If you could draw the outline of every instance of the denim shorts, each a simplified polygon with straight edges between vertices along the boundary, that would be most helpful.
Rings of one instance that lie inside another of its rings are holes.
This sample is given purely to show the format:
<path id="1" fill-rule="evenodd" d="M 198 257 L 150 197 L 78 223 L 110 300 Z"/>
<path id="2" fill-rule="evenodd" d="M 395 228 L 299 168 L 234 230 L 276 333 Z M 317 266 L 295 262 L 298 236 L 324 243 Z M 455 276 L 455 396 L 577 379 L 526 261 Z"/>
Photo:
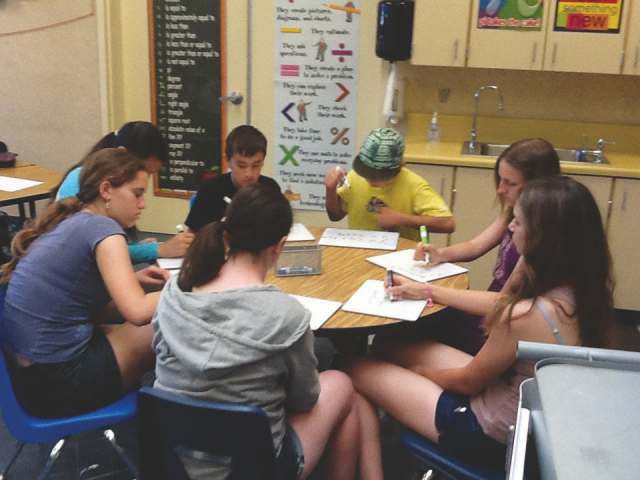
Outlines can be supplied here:
<path id="1" fill-rule="evenodd" d="M 439 433 L 438 443 L 441 449 L 446 453 L 462 459 L 477 466 L 494 470 L 504 469 L 506 457 L 506 446 L 485 434 L 470 406 L 469 396 L 444 391 L 439 398 L 436 409 L 436 427 Z"/>
<path id="2" fill-rule="evenodd" d="M 282 444 L 280 453 L 276 460 L 277 476 L 278 480 L 297 480 L 301 477 L 305 464 L 304 452 L 299 438 L 293 428 L 287 424 L 284 438 Z"/>
<path id="3" fill-rule="evenodd" d="M 121 376 L 115 355 L 110 343 L 100 328 L 96 328 L 86 348 L 76 357 L 67 361 L 55 363 L 38 363 L 25 367 L 12 367 L 11 372 L 12 383 L 18 400 L 32 415 L 49 418 L 69 417 L 92 411 L 112 403 L 123 395 Z"/>

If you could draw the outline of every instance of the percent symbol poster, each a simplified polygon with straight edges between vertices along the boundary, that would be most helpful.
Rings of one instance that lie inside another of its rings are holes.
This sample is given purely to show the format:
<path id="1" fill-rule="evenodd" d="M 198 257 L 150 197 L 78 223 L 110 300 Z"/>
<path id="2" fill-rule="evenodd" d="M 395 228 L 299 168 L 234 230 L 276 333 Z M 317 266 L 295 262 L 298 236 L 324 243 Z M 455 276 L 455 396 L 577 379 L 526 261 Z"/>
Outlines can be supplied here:
<path id="1" fill-rule="evenodd" d="M 324 178 L 328 170 L 337 166 L 350 169 L 357 147 L 355 139 L 359 28 L 360 20 L 359 2 L 349 1 L 334 4 L 313 0 L 276 0 L 275 22 L 274 95 L 274 139 L 273 144 L 274 176 L 294 208 L 313 210 L 325 210 Z"/>

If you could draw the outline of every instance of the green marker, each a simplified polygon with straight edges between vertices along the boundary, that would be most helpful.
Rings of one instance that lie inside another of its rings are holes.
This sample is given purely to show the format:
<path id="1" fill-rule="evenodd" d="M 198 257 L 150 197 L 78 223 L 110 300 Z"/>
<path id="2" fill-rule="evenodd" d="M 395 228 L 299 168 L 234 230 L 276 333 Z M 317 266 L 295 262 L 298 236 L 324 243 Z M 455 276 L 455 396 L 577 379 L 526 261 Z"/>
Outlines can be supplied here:
<path id="1" fill-rule="evenodd" d="M 428 233 L 427 229 L 425 225 L 422 225 L 420 228 L 420 234 L 422 242 L 425 245 L 429 243 L 428 234 Z"/>

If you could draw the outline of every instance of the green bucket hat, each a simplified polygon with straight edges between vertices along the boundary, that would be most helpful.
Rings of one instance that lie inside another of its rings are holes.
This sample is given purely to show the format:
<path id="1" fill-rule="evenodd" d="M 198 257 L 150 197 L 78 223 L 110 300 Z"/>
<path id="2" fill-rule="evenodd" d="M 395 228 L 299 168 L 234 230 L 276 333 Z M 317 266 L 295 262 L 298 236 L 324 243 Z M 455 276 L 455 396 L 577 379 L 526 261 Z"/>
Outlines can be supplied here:
<path id="1" fill-rule="evenodd" d="M 392 179 L 399 171 L 402 163 L 405 143 L 401 134 L 397 131 L 391 128 L 377 128 L 370 133 L 365 140 L 361 148 L 358 156 L 353 160 L 353 168 L 357 174 L 366 179 L 376 181 Z"/>

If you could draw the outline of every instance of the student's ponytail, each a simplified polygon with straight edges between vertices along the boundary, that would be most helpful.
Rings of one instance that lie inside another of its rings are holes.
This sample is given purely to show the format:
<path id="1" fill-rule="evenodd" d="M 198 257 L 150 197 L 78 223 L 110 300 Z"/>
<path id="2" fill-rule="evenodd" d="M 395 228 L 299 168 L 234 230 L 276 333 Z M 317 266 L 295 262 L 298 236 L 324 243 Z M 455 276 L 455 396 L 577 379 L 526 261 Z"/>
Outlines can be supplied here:
<path id="1" fill-rule="evenodd" d="M 178 281 L 179 287 L 184 291 L 192 291 L 194 287 L 206 284 L 218 275 L 225 261 L 225 245 L 223 236 L 225 225 L 223 221 L 219 221 L 208 224 L 198 232 L 185 255 Z"/>

